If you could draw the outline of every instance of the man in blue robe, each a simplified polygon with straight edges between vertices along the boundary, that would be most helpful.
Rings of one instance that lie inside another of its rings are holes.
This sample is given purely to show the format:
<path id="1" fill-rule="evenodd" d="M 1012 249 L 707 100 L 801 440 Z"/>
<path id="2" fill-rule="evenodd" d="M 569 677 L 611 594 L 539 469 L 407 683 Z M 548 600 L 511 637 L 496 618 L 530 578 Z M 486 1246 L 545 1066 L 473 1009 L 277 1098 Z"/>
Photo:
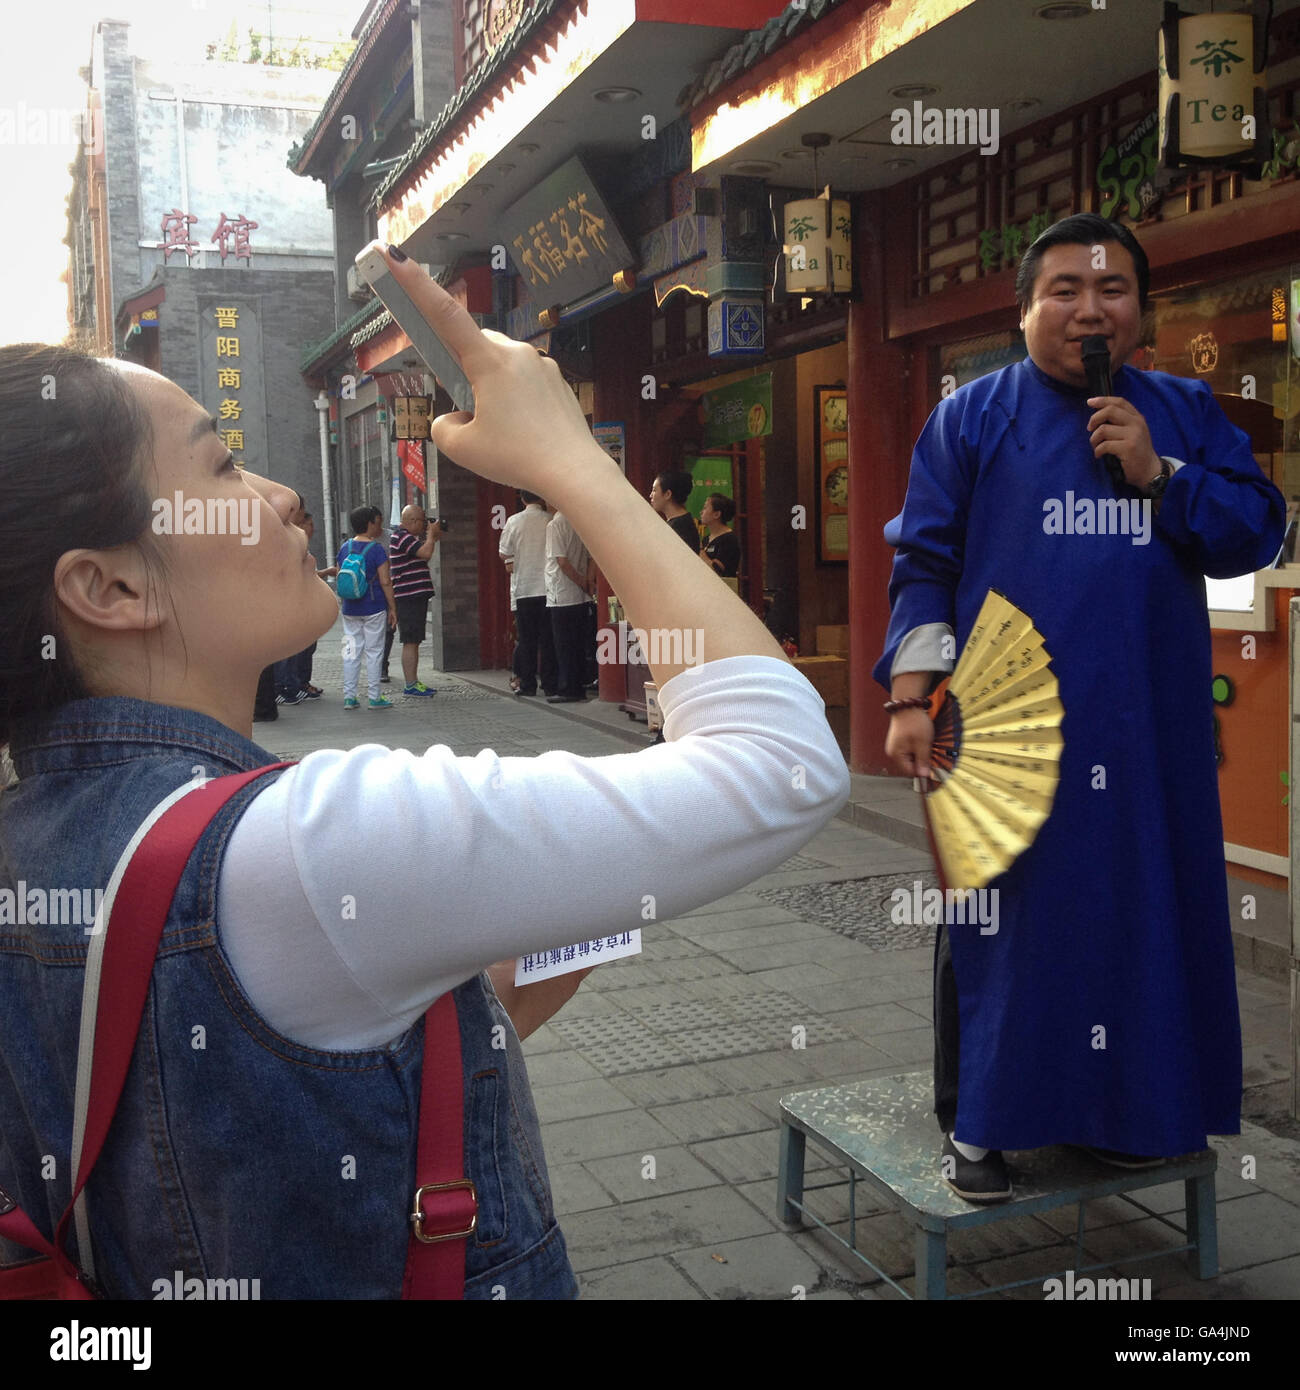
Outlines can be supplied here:
<path id="1" fill-rule="evenodd" d="M 950 672 L 991 587 L 1027 613 L 1045 640 L 1065 713 L 1059 783 L 1051 815 L 1018 861 L 989 886 L 1000 891 L 997 933 L 959 925 L 941 929 L 936 955 L 936 1115 L 945 1134 L 942 1173 L 960 1194 L 975 1201 L 1004 1200 L 1012 1190 L 1001 1151 L 1073 1143 L 1124 1167 L 1204 1148 L 1207 1135 L 1240 1132 L 1241 1049 L 1212 725 L 1210 638 L 1204 580 L 1245 574 L 1272 563 L 1283 537 L 1284 500 L 1255 464 L 1247 436 L 1229 424 L 1206 383 L 1123 366 L 1138 344 L 1148 288 L 1147 258 L 1128 229 L 1087 213 L 1049 227 L 1025 253 L 1015 284 L 1029 359 L 958 388 L 935 409 L 915 447 L 890 587 L 892 618 L 875 677 L 904 707 L 892 710 L 886 755 L 905 774 L 927 777 L 933 725 L 918 700 Z M 1090 398 L 1080 341 L 1095 334 L 1108 340 L 1113 395 Z M 1119 459 L 1124 481 L 1113 481 L 1104 457 Z"/>

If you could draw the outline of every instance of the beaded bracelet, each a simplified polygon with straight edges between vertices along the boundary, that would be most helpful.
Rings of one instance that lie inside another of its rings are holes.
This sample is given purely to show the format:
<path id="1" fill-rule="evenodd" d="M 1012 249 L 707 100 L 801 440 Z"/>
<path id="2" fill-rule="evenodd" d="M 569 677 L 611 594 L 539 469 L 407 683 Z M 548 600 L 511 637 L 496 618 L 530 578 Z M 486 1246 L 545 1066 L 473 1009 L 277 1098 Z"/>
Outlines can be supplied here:
<path id="1" fill-rule="evenodd" d="M 886 701 L 883 707 L 887 713 L 891 714 L 907 709 L 928 709 L 931 701 L 926 697 L 909 697 L 903 699 Z"/>

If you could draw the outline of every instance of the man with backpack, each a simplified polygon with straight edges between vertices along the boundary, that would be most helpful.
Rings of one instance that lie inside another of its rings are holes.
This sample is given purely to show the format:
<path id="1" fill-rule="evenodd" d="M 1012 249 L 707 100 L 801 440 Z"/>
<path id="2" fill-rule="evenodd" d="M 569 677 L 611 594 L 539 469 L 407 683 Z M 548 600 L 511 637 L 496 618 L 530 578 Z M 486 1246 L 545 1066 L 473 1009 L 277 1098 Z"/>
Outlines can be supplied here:
<path id="1" fill-rule="evenodd" d="M 362 651 L 365 656 L 370 709 L 392 709 L 394 704 L 379 694 L 385 627 L 396 625 L 397 615 L 386 550 L 380 539 L 383 527 L 382 514 L 377 507 L 364 505 L 353 509 L 348 519 L 355 535 L 339 550 L 337 588 L 342 605 L 344 632 L 343 646 L 344 708 L 350 711 L 361 707 L 357 695 Z"/>

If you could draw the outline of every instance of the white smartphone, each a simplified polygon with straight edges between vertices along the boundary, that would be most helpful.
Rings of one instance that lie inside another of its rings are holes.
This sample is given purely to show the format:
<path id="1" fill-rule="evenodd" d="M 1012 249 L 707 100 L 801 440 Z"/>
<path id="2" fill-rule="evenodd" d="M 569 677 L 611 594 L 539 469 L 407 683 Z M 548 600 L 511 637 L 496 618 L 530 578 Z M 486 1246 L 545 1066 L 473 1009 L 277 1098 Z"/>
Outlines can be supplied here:
<path id="1" fill-rule="evenodd" d="M 358 273 L 375 291 L 412 344 L 430 372 L 436 377 L 458 410 L 473 413 L 475 408 L 473 392 L 466 375 L 393 275 L 382 250 L 382 242 L 375 241 L 366 246 L 354 259 Z"/>

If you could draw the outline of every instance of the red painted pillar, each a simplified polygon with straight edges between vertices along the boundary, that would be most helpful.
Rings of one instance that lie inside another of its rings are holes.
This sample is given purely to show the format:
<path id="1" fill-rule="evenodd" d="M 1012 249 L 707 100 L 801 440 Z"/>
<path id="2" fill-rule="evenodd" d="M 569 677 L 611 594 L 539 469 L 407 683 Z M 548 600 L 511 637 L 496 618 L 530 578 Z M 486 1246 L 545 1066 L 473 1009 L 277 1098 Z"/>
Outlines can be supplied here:
<path id="1" fill-rule="evenodd" d="M 622 423 L 625 430 L 624 466 L 627 477 L 639 490 L 648 491 L 653 462 L 658 453 L 654 414 L 659 402 L 643 400 L 643 376 L 655 374 L 650 364 L 652 295 L 645 293 L 609 309 L 592 320 L 592 342 L 594 363 L 593 408 L 595 421 Z M 626 697 L 626 672 L 621 663 L 601 663 L 598 668 L 599 699 L 620 704 Z M 598 579 L 597 599 L 598 639 L 607 643 L 617 634 L 608 620 L 609 586 L 602 572 Z"/>
<path id="2" fill-rule="evenodd" d="M 487 670 L 509 668 L 513 652 L 510 636 L 512 620 L 509 605 L 509 576 L 499 555 L 501 528 L 493 524 L 494 519 L 508 518 L 517 508 L 517 497 L 515 489 L 480 478 L 476 480 L 478 503 L 476 508 L 479 643 L 481 668 Z"/>
<path id="3" fill-rule="evenodd" d="M 848 467 L 849 473 L 850 766 L 855 773 L 885 773 L 884 742 L 889 721 L 881 706 L 888 696 L 872 678 L 871 672 L 883 649 L 889 616 L 888 585 L 894 551 L 883 539 L 883 525 L 901 510 L 912 445 L 907 418 L 906 374 L 909 351 L 887 340 L 886 239 L 898 227 L 889 220 L 887 193 L 861 194 L 855 208 L 855 256 L 862 298 L 850 304 L 847 335 L 849 411 Z"/>

